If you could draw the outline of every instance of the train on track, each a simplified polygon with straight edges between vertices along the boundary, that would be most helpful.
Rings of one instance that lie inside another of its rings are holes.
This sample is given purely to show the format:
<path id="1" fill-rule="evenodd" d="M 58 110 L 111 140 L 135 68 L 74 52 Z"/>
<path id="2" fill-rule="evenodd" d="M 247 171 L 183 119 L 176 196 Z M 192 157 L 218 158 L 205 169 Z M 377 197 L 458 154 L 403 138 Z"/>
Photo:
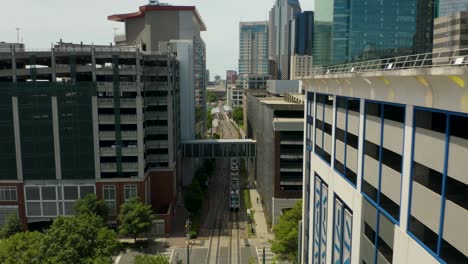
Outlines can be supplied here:
<path id="1" fill-rule="evenodd" d="M 230 178 L 231 181 L 230 186 L 230 209 L 233 210 L 239 210 L 240 204 L 240 193 L 239 172 L 239 161 L 236 157 L 231 159 Z"/>

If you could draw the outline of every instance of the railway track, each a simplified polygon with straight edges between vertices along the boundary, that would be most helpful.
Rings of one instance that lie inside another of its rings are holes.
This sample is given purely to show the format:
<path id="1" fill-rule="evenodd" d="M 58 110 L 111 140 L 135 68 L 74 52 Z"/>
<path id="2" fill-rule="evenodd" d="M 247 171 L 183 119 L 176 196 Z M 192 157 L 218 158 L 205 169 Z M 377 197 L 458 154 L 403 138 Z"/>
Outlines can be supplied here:
<path id="1" fill-rule="evenodd" d="M 214 263 L 218 263 L 221 240 L 223 228 L 223 222 L 226 211 L 228 207 L 228 202 L 229 196 L 225 195 L 229 192 L 229 180 L 227 177 L 223 177 L 222 187 L 221 191 L 218 191 L 216 198 L 214 201 L 218 201 L 215 207 L 215 216 L 211 226 L 211 231 L 209 241 L 209 245 L 206 260 L 206 264 Z M 221 171 L 226 171 L 227 167 L 223 167 Z"/>

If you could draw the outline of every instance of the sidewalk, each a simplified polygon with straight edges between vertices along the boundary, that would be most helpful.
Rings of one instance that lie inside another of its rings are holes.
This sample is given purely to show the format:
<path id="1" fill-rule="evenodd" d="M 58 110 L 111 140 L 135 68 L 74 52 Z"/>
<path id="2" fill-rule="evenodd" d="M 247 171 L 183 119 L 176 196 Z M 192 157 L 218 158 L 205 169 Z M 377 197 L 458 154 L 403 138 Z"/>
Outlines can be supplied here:
<path id="1" fill-rule="evenodd" d="M 270 239 L 274 239 L 272 234 L 268 232 L 268 228 L 265 217 L 263 208 L 261 203 L 257 203 L 257 197 L 260 201 L 260 199 L 259 195 L 256 189 L 250 189 L 250 193 L 252 208 L 254 211 L 255 228 L 256 236 L 257 243 L 264 244 L 262 243 L 267 243 Z"/>

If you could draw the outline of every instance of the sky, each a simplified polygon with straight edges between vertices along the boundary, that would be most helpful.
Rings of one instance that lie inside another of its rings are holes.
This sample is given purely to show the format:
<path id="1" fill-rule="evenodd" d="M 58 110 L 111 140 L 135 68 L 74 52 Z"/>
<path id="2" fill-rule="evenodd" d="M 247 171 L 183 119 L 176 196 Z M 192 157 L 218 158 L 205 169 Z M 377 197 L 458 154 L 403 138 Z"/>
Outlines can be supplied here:
<path id="1" fill-rule="evenodd" d="M 61 39 L 65 42 L 108 44 L 113 42 L 114 28 L 119 28 L 118 32 L 123 32 L 123 23 L 108 21 L 107 16 L 113 14 L 137 12 L 139 6 L 147 4 L 148 0 L 2 0 L 2 8 L 0 8 L 0 41 L 11 42 L 16 42 L 17 36 L 16 28 L 20 28 L 20 36 L 27 48 L 36 49 L 43 49 L 51 47 L 51 44 Z M 207 67 L 210 71 L 211 80 L 216 73 L 225 79 L 225 71 L 229 69 L 238 69 L 238 63 L 239 21 L 268 21 L 268 13 L 276 0 L 163 0 L 163 2 L 175 5 L 195 5 L 207 27 L 207 31 L 202 33 L 202 37 L 205 41 L 207 50 Z M 302 10 L 313 10 L 313 0 L 300 0 Z"/>

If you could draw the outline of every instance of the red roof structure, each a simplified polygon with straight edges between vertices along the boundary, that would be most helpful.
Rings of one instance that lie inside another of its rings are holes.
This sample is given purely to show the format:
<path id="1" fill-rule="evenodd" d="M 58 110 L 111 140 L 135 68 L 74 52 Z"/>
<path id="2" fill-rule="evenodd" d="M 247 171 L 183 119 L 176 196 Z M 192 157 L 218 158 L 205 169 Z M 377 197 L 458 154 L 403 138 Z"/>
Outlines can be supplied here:
<path id="1" fill-rule="evenodd" d="M 140 6 L 138 12 L 123 14 L 117 14 L 108 16 L 108 20 L 120 22 L 123 22 L 128 19 L 132 19 L 142 17 L 144 16 L 146 12 L 151 11 L 192 11 L 194 14 L 200 25 L 201 29 L 201 31 L 206 31 L 206 26 L 204 23 L 195 6 L 159 6 L 147 5 L 145 6 Z"/>

